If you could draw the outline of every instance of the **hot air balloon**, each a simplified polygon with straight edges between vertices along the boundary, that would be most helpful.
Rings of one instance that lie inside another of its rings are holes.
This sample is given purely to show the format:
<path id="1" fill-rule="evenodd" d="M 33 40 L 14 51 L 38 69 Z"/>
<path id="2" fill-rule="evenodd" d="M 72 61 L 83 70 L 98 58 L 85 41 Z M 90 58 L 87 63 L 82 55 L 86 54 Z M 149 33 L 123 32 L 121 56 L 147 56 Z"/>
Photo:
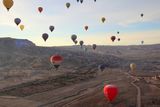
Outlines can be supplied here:
<path id="1" fill-rule="evenodd" d="M 70 7 L 70 3 L 68 3 L 70 2 L 66 3 L 66 7 L 69 8 Z"/>
<path id="2" fill-rule="evenodd" d="M 118 38 L 118 41 L 120 41 L 120 38 Z"/>
<path id="3" fill-rule="evenodd" d="M 81 47 L 82 49 L 82 47 L 84 43 L 85 42 L 81 41 L 79 43 Z"/>
<path id="4" fill-rule="evenodd" d="M 19 18 L 15 18 L 14 22 L 15 22 L 17 26 L 21 23 L 21 19 Z"/>
<path id="5" fill-rule="evenodd" d="M 111 38 L 112 42 L 114 42 L 116 38 L 117 37 L 113 36 Z"/>
<path id="6" fill-rule="evenodd" d="M 117 31 L 117 35 L 118 34 L 121 32 Z"/>
<path id="7" fill-rule="evenodd" d="M 106 19 L 105 17 L 102 17 L 101 21 L 104 23 Z"/>
<path id="8" fill-rule="evenodd" d="M 141 13 L 141 17 L 145 16 L 143 15 L 145 14 Z"/>
<path id="9" fill-rule="evenodd" d="M 42 7 L 38 7 L 38 11 L 41 13 L 43 10 L 43 8 Z"/>
<path id="10" fill-rule="evenodd" d="M 24 25 L 20 25 L 21 32 L 22 31 L 24 30 Z"/>
<path id="11" fill-rule="evenodd" d="M 100 71 L 104 71 L 107 66 L 106 64 L 102 64 L 98 66 L 98 68 Z"/>
<path id="12" fill-rule="evenodd" d="M 48 35 L 47 33 L 43 33 L 42 36 L 42 37 L 44 40 L 45 42 L 47 40 L 49 36 Z"/>
<path id="13" fill-rule="evenodd" d="M 52 33 L 54 29 L 54 26 L 50 26 L 49 28 Z"/>
<path id="14" fill-rule="evenodd" d="M 76 40 L 73 42 L 76 44 L 79 42 Z"/>
<path id="15" fill-rule="evenodd" d="M 77 39 L 77 35 L 73 34 L 71 37 L 71 38 L 73 42 Z"/>
<path id="16" fill-rule="evenodd" d="M 57 70 L 58 69 L 60 65 L 63 60 L 63 57 L 59 55 L 54 55 L 50 57 L 50 61 L 54 66 Z"/>
<path id="17" fill-rule="evenodd" d="M 3 0 L 3 4 L 6 8 L 8 11 L 9 11 L 11 7 L 12 7 L 14 3 L 13 0 Z"/>
<path id="18" fill-rule="evenodd" d="M 86 26 L 84 27 L 86 31 L 88 30 L 88 26 Z"/>
<path id="19" fill-rule="evenodd" d="M 103 90 L 104 94 L 104 95 L 107 99 L 109 102 L 113 102 L 117 96 L 118 94 L 118 90 L 117 86 L 113 85 L 106 85 Z"/>
<path id="20" fill-rule="evenodd" d="M 95 50 L 97 46 L 98 45 L 94 44 L 92 46 L 93 50 Z"/>
<path id="21" fill-rule="evenodd" d="M 81 3 L 83 3 L 83 0 L 80 0 Z"/>
<path id="22" fill-rule="evenodd" d="M 142 46 L 144 43 L 144 41 L 141 41 Z"/>
<path id="23" fill-rule="evenodd" d="M 135 63 L 131 63 L 130 66 L 131 71 L 134 72 L 135 72 L 136 68 L 136 64 Z"/>

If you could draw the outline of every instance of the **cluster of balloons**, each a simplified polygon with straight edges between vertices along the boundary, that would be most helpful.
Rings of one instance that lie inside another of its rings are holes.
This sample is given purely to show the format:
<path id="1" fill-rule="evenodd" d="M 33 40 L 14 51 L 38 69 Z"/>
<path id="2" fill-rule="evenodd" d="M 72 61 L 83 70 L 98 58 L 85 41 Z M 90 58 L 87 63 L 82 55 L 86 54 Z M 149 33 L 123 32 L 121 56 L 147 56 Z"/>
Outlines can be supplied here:
<path id="1" fill-rule="evenodd" d="M 111 36 L 112 43 L 113 42 L 116 40 L 116 37 L 117 36 Z M 122 39 L 118 38 L 117 37 L 118 42 L 119 41 Z M 118 32 L 117 30 L 117 34 L 120 34 L 119 30 Z"/>
<path id="2" fill-rule="evenodd" d="M 20 18 L 15 18 L 14 21 L 17 26 L 19 26 L 19 27 L 21 30 L 22 32 L 24 29 L 24 25 L 22 23 L 20 26 L 21 20 Z"/>
<path id="3" fill-rule="evenodd" d="M 9 12 L 9 10 L 10 10 L 14 3 L 14 1 L 12 0 L 3 0 L 3 4 Z M 21 30 L 22 32 L 24 28 L 24 25 L 23 24 L 19 25 L 21 22 L 21 19 L 19 18 L 15 18 L 14 22 L 15 22 L 17 26 L 20 26 L 19 27 Z"/>
<path id="4" fill-rule="evenodd" d="M 42 36 L 43 40 L 46 42 L 49 36 L 47 33 L 43 33 Z M 54 31 L 55 27 L 51 25 L 50 27 L 49 25 L 49 29 L 52 33 Z"/>
<path id="5" fill-rule="evenodd" d="M 3 0 L 3 3 L 7 10 L 9 11 L 12 6 L 13 6 L 14 2 L 13 0 Z M 47 33 L 43 33 L 45 34 L 42 34 L 42 36 L 45 42 L 48 38 L 48 34 Z M 18 26 L 19 25 L 21 21 L 18 17 L 17 19 L 16 17 L 15 22 Z M 43 7 L 38 7 L 38 11 L 41 13 L 43 11 Z M 68 1 L 66 4 L 67 9 L 68 7 L 69 9 L 71 5 Z M 106 19 L 105 17 L 102 17 L 101 20 L 103 23 L 107 20 Z M 112 42 L 114 42 L 116 39 L 116 37 L 114 36 L 111 37 Z M 24 29 L 24 25 L 21 25 L 19 26 L 22 31 Z M 54 29 L 54 26 L 50 26 L 51 33 Z M 84 27 L 86 31 L 87 31 L 89 27 L 87 26 Z M 83 3 L 83 0 L 77 0 L 77 2 L 79 2 Z M 142 13 L 139 15 L 142 17 L 145 15 Z M 119 38 L 116 40 L 120 41 L 122 39 Z M 77 42 L 79 41 L 74 41 L 75 44 L 79 43 Z M 145 43 L 143 42 L 145 41 L 141 41 L 141 44 Z M 82 44 L 81 47 L 83 44 L 83 42 L 80 43 Z M 96 0 L 93 1 L 96 2 Z M 116 33 L 119 34 L 119 32 Z"/>
<path id="6" fill-rule="evenodd" d="M 77 39 L 77 35 L 73 34 L 71 37 L 71 39 L 75 44 L 75 46 L 78 42 Z M 82 48 L 84 44 L 84 42 L 83 41 L 79 41 L 79 43 L 81 47 Z M 101 18 L 102 23 L 104 23 L 106 20 L 106 18 L 104 17 Z M 97 45 L 95 44 L 92 45 L 93 50 L 95 50 L 97 47 Z M 86 25 L 85 27 L 84 25 L 84 29 L 87 31 L 89 28 L 90 27 Z M 85 49 L 86 51 L 86 48 Z"/>
<path id="7" fill-rule="evenodd" d="M 103 90 L 104 94 L 104 95 L 107 99 L 110 102 L 114 101 L 118 94 L 118 87 L 115 85 L 106 85 Z M 57 70 L 60 66 L 63 61 L 63 57 L 61 55 L 55 54 L 57 55 L 52 55 L 50 58 L 51 65 L 52 63 L 56 69 Z M 12 0 L 3 0 L 3 3 L 7 10 L 9 11 L 12 7 L 14 3 L 14 1 Z M 24 30 L 24 26 L 25 25 L 21 24 L 21 19 L 19 18 L 15 18 L 14 21 L 16 25 L 20 27 L 21 30 Z M 77 35 L 76 34 L 72 34 L 74 35 L 71 35 L 71 40 L 74 42 L 75 46 L 78 42 L 77 39 Z M 106 64 L 102 64 L 98 66 L 98 68 L 100 71 L 104 71 L 106 69 L 107 65 Z M 131 71 L 134 72 L 135 72 L 136 68 L 136 64 L 135 63 L 131 63 L 130 66 Z M 49 36 L 47 33 L 43 33 L 42 36 L 43 40 L 46 41 L 47 41 L 47 40 Z M 111 36 L 111 41 L 113 42 L 117 39 L 119 41 L 122 39 L 115 37 L 117 36 Z M 50 32 L 53 32 L 55 28 L 53 25 L 50 25 L 49 28 Z M 43 11 L 43 7 L 38 7 L 39 14 L 40 13 L 44 12 Z M 79 44 L 81 47 L 82 48 L 84 44 L 84 42 L 82 39 L 80 42 L 79 40 Z M 69 9 L 71 5 L 68 1 L 66 4 L 66 8 Z M 105 17 L 102 17 L 101 20 L 102 23 L 105 23 L 106 19 Z M 92 47 L 93 50 L 96 50 L 97 46 L 96 44 L 93 44 Z M 87 32 L 89 28 L 89 26 L 85 25 L 87 26 L 84 26 L 84 28 Z M 83 0 L 77 0 L 77 2 L 83 3 Z M 142 17 L 144 17 L 144 14 L 142 13 L 139 15 Z M 141 44 L 144 44 L 144 41 L 141 41 Z M 119 30 L 118 32 L 117 30 L 117 34 L 120 34 Z M 87 50 L 86 46 L 84 49 Z M 93 1 L 96 2 L 96 0 Z"/>
<path id="8" fill-rule="evenodd" d="M 77 2 L 83 3 L 83 0 L 77 0 Z M 96 2 L 96 0 L 93 1 Z"/>
<path id="9" fill-rule="evenodd" d="M 77 35 L 73 34 L 71 37 L 72 41 L 76 44 L 78 43 L 77 39 Z"/>

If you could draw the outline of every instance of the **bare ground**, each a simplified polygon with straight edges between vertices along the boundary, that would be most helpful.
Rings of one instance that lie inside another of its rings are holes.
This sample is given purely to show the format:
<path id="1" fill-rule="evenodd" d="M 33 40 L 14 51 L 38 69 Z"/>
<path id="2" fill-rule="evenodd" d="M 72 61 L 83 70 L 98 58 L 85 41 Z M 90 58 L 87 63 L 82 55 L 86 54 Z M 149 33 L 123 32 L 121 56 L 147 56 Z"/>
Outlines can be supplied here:
<path id="1" fill-rule="evenodd" d="M 147 75 L 147 73 L 142 75 L 142 73 L 137 74 L 137 76 L 133 76 L 124 71 L 123 71 L 119 69 L 110 69 L 105 71 L 98 74 L 94 74 L 95 77 L 91 78 L 93 79 L 85 80 L 78 80 L 82 82 L 80 82 L 66 81 L 67 85 L 65 86 L 59 85 L 61 86 L 51 89 L 45 85 L 45 88 L 41 87 L 41 85 L 44 81 L 39 82 L 39 85 L 34 85 L 37 84 L 33 82 L 31 86 L 33 87 L 28 90 L 28 86 L 23 86 L 13 90 L 12 88 L 2 92 L 0 93 L 6 96 L 17 96 L 18 98 L 17 100 L 21 102 L 24 98 L 27 106 L 44 107 L 136 107 L 137 105 L 137 96 L 138 92 L 135 86 L 133 86 L 132 82 L 135 81 L 135 83 L 140 89 L 141 95 L 140 97 L 141 107 L 156 107 L 160 106 L 159 102 L 160 98 L 160 87 L 159 89 L 160 80 L 153 80 L 154 72 L 151 76 L 151 74 Z M 103 94 L 103 88 L 105 84 L 114 84 L 118 86 L 119 90 L 119 94 L 116 100 L 110 104 L 106 99 Z M 6 98 L 3 102 L 11 100 L 12 99 Z M 4 106 L 9 107 L 13 107 L 8 105 L 6 105 Z M 35 92 L 34 88 L 35 86 L 37 91 Z M 16 105 L 16 102 L 17 101 L 12 100 L 13 101 Z M 54 84 L 54 81 L 51 81 L 52 84 Z M 150 80 L 149 84 L 146 82 Z M 25 90 L 24 92 L 19 90 Z M 21 107 L 26 107 L 22 105 L 21 105 Z M 45 89 L 49 88 L 49 90 Z"/>

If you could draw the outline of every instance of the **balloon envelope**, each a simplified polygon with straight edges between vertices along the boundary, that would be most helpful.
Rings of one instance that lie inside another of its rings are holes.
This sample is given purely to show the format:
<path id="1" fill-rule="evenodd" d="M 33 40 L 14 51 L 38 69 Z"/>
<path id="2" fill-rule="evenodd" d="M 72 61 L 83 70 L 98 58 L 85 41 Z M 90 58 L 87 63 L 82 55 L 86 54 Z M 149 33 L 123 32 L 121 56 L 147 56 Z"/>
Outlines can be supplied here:
<path id="1" fill-rule="evenodd" d="M 145 14 L 141 13 L 141 17 L 145 16 L 143 15 Z"/>
<path id="2" fill-rule="evenodd" d="M 88 26 L 86 26 L 84 27 L 86 31 L 88 30 Z"/>
<path id="3" fill-rule="evenodd" d="M 131 63 L 130 66 L 131 71 L 133 71 L 133 73 L 136 69 L 136 64 L 135 63 Z"/>
<path id="4" fill-rule="evenodd" d="M 52 55 L 50 58 L 50 62 L 55 65 L 54 66 L 57 70 L 59 68 L 60 64 L 63 60 L 63 57 L 59 55 Z"/>
<path id="5" fill-rule="evenodd" d="M 69 8 L 70 7 L 70 3 L 66 3 L 66 7 Z"/>
<path id="6" fill-rule="evenodd" d="M 113 36 L 111 38 L 112 42 L 114 42 L 116 38 L 117 37 Z"/>
<path id="7" fill-rule="evenodd" d="M 76 44 L 79 42 L 76 40 L 73 42 Z"/>
<path id="8" fill-rule="evenodd" d="M 22 31 L 24 30 L 24 25 L 20 25 L 21 32 Z"/>
<path id="9" fill-rule="evenodd" d="M 42 38 L 43 38 L 45 42 L 48 38 L 49 37 L 47 33 L 43 33 L 45 34 L 42 34 Z"/>
<path id="10" fill-rule="evenodd" d="M 73 34 L 71 37 L 71 38 L 73 42 L 77 39 L 77 35 Z"/>
<path id="11" fill-rule="evenodd" d="M 144 41 L 141 41 L 141 44 L 144 44 Z"/>
<path id="12" fill-rule="evenodd" d="M 106 64 L 102 64 L 98 66 L 98 68 L 100 71 L 104 71 L 104 69 L 108 66 Z"/>
<path id="13" fill-rule="evenodd" d="M 38 11 L 41 13 L 43 10 L 43 8 L 42 7 L 38 7 Z"/>
<path id="14" fill-rule="evenodd" d="M 82 48 L 83 45 L 85 43 L 82 41 L 79 42 Z"/>
<path id="15" fill-rule="evenodd" d="M 93 44 L 92 47 L 94 50 L 96 49 L 97 45 L 95 44 Z"/>
<path id="16" fill-rule="evenodd" d="M 104 23 L 106 19 L 104 18 L 106 17 L 102 17 L 102 19 L 101 19 L 103 23 Z"/>
<path id="17" fill-rule="evenodd" d="M 49 28 L 52 33 L 54 30 L 54 26 L 50 26 Z"/>
<path id="18" fill-rule="evenodd" d="M 63 61 L 63 57 L 59 55 L 54 55 L 50 57 L 50 62 L 54 64 L 59 64 Z"/>
<path id="19" fill-rule="evenodd" d="M 109 102 L 110 102 L 114 101 L 118 94 L 118 90 L 117 86 L 113 85 L 106 85 L 103 90 L 104 94 L 104 95 L 107 99 Z"/>
<path id="20" fill-rule="evenodd" d="M 8 11 L 9 11 L 11 7 L 12 7 L 14 3 L 13 0 L 3 0 L 3 4 L 6 8 Z"/>
<path id="21" fill-rule="evenodd" d="M 120 41 L 120 38 L 118 38 L 118 41 Z"/>
<path id="22" fill-rule="evenodd" d="M 21 23 L 21 19 L 19 18 L 15 18 L 14 22 L 15 22 L 17 26 Z"/>

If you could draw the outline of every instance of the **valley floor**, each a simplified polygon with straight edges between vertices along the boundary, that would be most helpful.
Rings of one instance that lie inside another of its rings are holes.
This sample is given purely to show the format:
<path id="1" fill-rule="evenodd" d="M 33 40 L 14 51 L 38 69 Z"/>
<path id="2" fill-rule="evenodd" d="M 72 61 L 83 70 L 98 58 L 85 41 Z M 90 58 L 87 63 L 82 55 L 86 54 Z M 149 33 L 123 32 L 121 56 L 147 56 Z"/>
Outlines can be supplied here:
<path id="1" fill-rule="evenodd" d="M 154 79 L 155 73 L 152 73 L 142 72 L 132 76 L 128 71 L 126 71 L 118 69 L 109 69 L 107 70 L 94 75 L 95 77 L 88 80 L 85 80 L 81 82 L 75 83 L 72 84 L 72 82 L 66 85 L 53 89 L 48 90 L 42 89 L 45 87 L 39 87 L 42 85 L 37 85 L 38 88 L 43 88 L 40 90 L 45 90 L 45 91 L 37 93 L 29 94 L 27 93 L 32 93 L 29 91 L 35 91 L 34 88 L 31 90 L 27 90 L 27 88 L 22 88 L 25 92 L 24 96 L 19 96 L 22 92 L 23 91 L 18 92 L 19 88 L 6 91 L 4 95 L 1 95 L 0 100 L 0 107 L 159 107 L 160 105 L 160 80 Z M 116 99 L 112 104 L 108 102 L 107 101 L 103 94 L 103 87 L 107 84 L 114 84 L 118 86 L 119 90 L 119 94 Z"/>

